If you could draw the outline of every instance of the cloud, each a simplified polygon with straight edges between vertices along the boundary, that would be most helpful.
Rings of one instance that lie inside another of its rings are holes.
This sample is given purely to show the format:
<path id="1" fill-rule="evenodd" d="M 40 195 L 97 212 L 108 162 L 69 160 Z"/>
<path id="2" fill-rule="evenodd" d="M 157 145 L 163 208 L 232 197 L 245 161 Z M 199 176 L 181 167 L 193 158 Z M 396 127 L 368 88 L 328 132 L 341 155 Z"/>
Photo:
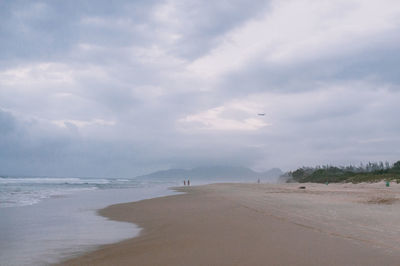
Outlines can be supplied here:
<path id="1" fill-rule="evenodd" d="M 257 108 L 252 104 L 239 101 L 235 101 L 222 106 L 217 107 L 195 114 L 189 115 L 177 121 L 182 125 L 182 129 L 186 131 L 210 130 L 227 131 L 254 131 L 269 125 L 263 119 L 257 118 Z"/>
<path id="2" fill-rule="evenodd" d="M 72 125 L 73 126 L 80 128 L 88 126 L 94 126 L 92 125 L 101 126 L 111 126 L 115 125 L 115 122 L 113 121 L 108 121 L 101 119 L 94 119 L 89 121 L 79 120 L 56 120 L 52 121 L 54 124 L 60 127 L 64 128 Z"/>
<path id="3" fill-rule="evenodd" d="M 0 108 L 0 134 L 4 136 L 5 134 L 9 134 L 11 132 L 15 129 L 15 123 L 14 118 L 9 112 L 3 111 Z"/>
<path id="4" fill-rule="evenodd" d="M 162 1 L 88 1 L 81 2 L 25 1 L 4 1 L 0 3 L 0 132 L 0 170 L 7 174 L 120 175 L 132 176 L 167 167 L 193 167 L 210 164 L 243 165 L 263 170 L 273 167 L 288 169 L 304 165 L 382 160 L 397 161 L 399 154 L 392 148 L 399 144 L 399 127 L 397 121 L 399 94 L 399 22 L 400 5 L 395 0 L 375 1 L 313 1 L 309 0 L 291 1 L 218 1 L 212 2 L 170 0 Z M 257 113 L 267 113 L 262 118 Z"/>
<path id="5" fill-rule="evenodd" d="M 275 64 L 293 64 L 303 61 L 318 60 L 343 54 L 348 54 L 369 45 L 376 38 L 382 39 L 395 33 L 399 27 L 398 16 L 400 12 L 400 5 L 395 1 L 387 1 L 387 6 L 375 1 L 313 1 L 305 0 L 303 1 L 274 1 L 271 10 L 262 17 L 250 20 L 239 27 L 233 29 L 223 37 L 223 41 L 208 54 L 194 61 L 189 67 L 189 71 L 212 78 L 218 77 L 225 73 L 245 68 L 255 60 L 261 60 L 266 63 Z"/>

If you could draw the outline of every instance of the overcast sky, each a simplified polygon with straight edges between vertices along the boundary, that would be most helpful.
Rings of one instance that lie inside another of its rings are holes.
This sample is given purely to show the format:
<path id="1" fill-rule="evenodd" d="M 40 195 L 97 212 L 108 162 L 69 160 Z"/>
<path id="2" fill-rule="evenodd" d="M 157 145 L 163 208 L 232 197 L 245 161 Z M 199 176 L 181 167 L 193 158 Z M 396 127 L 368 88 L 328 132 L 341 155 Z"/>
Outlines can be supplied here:
<path id="1" fill-rule="evenodd" d="M 305 165 L 330 164 L 345 164 L 385 160 L 393 162 L 400 158 L 400 0 L 302 0 L 250 1 L 244 0 L 190 1 L 105 1 L 4 1 L 0 2 L 0 174 L 80 176 L 133 176 L 160 169 L 185 168 L 208 165 L 240 165 L 263 171 L 273 167 L 289 170 Z"/>

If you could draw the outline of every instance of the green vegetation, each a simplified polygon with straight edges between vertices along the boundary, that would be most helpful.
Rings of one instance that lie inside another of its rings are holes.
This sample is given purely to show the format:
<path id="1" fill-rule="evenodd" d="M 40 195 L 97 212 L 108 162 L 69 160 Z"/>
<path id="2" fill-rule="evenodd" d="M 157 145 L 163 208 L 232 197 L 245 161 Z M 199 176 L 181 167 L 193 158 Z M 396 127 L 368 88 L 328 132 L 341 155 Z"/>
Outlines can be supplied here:
<path id="1" fill-rule="evenodd" d="M 338 167 L 334 166 L 318 166 L 314 168 L 310 167 L 303 167 L 286 174 L 290 177 L 287 182 L 298 182 L 302 183 L 307 182 L 321 183 L 340 182 L 350 182 L 354 183 L 367 182 L 378 182 L 383 180 L 388 181 L 395 181 L 400 184 L 400 161 L 398 161 L 392 165 L 387 162 L 373 163 L 369 163 L 366 165 L 361 165 L 357 167 L 353 166 Z"/>

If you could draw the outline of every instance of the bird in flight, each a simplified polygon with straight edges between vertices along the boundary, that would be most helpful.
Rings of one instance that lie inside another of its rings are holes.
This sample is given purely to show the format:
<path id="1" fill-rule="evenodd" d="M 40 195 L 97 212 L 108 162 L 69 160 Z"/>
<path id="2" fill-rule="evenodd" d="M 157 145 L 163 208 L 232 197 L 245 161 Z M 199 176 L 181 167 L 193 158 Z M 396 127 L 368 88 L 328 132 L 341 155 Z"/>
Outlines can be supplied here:
<path id="1" fill-rule="evenodd" d="M 258 113 L 258 116 L 265 116 L 265 113 Z"/>

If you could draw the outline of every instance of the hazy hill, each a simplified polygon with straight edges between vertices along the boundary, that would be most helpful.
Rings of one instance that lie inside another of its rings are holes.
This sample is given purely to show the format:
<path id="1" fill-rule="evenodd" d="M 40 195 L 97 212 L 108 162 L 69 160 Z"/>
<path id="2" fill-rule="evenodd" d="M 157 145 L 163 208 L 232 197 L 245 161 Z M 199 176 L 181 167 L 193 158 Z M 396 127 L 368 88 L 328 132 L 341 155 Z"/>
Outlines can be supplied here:
<path id="1" fill-rule="evenodd" d="M 139 176 L 142 178 L 153 178 L 157 179 L 161 178 L 182 179 L 187 179 L 208 180 L 212 179 L 216 180 L 237 181 L 243 180 L 244 181 L 251 181 L 256 180 L 259 178 L 263 181 L 268 181 L 272 182 L 277 180 L 277 179 L 283 172 L 278 168 L 274 168 L 264 172 L 257 172 L 245 167 L 223 166 L 211 166 L 209 167 L 199 167 L 187 170 L 185 169 L 172 169 L 154 172 L 147 175 Z"/>

